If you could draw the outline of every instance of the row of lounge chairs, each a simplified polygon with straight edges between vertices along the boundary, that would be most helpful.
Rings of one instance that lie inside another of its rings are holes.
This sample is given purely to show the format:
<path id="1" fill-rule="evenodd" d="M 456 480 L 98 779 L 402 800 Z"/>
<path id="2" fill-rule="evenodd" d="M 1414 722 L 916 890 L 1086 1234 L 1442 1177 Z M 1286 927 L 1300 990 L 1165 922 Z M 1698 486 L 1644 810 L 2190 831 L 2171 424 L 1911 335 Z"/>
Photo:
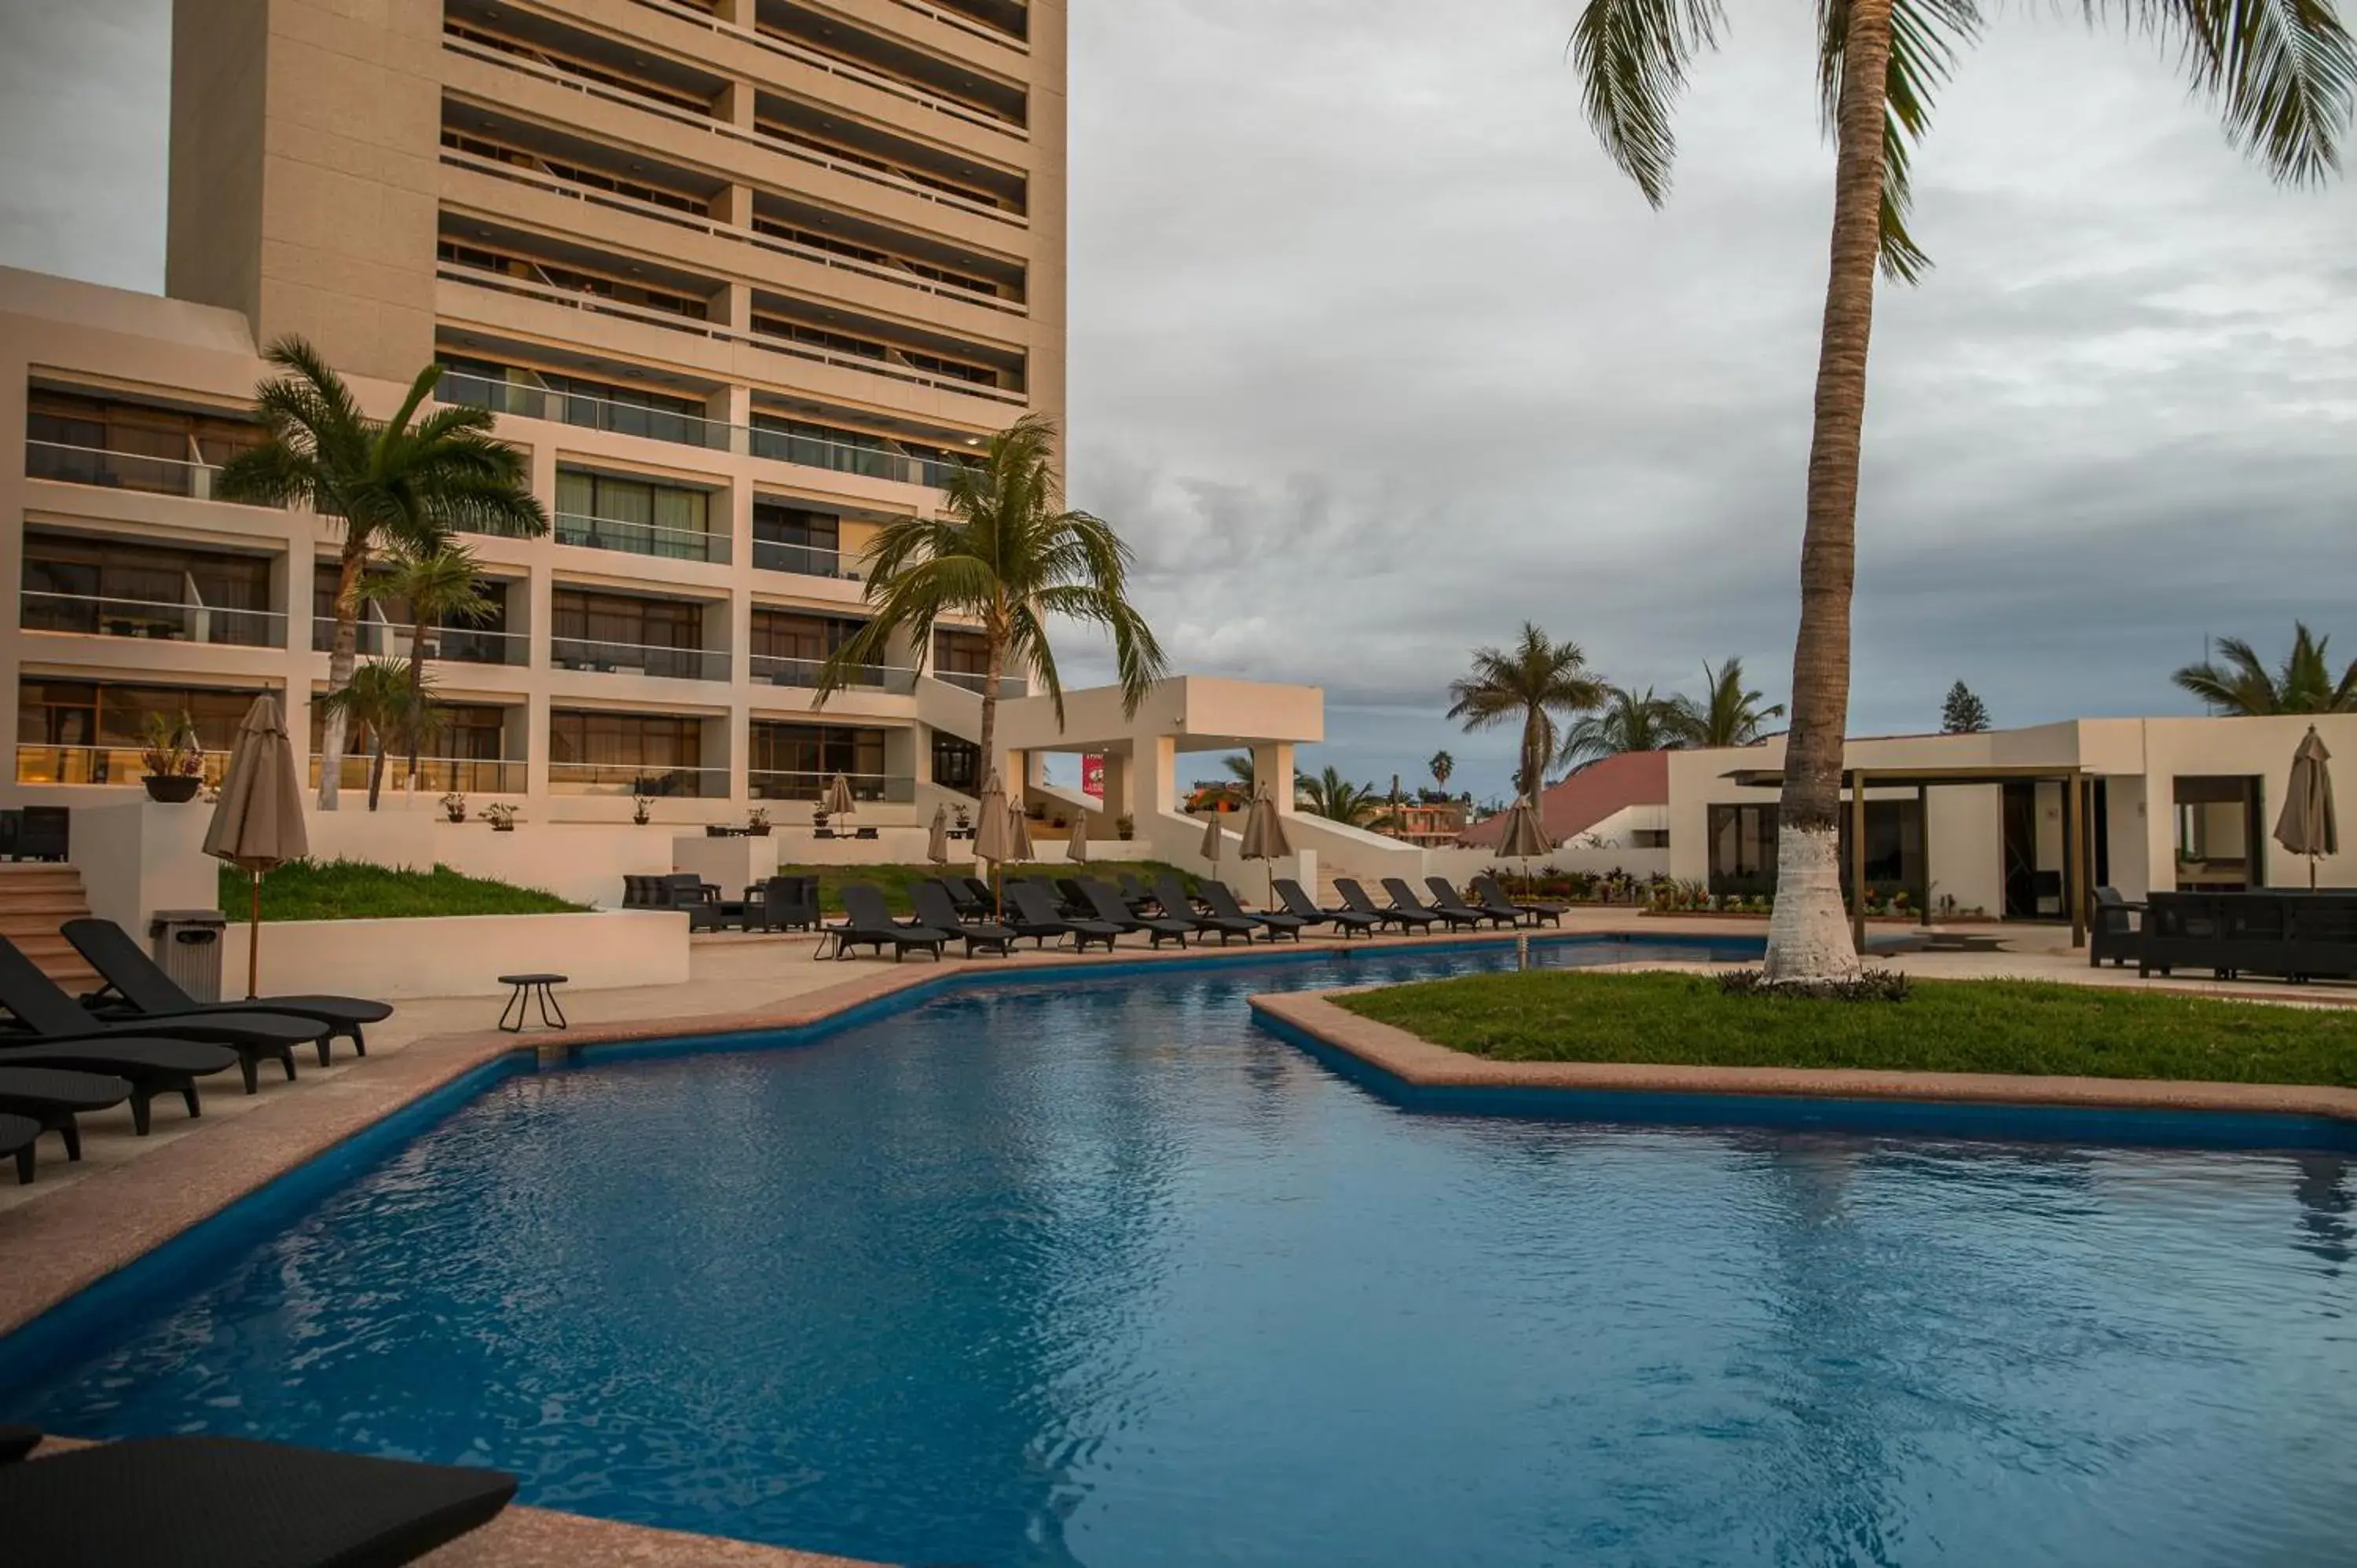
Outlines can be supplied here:
<path id="1" fill-rule="evenodd" d="M 1119 889 L 1093 878 L 1007 878 L 997 894 L 978 876 L 943 876 L 913 887 L 914 919 L 897 918 L 875 886 L 853 883 L 841 890 L 845 919 L 822 928 L 824 938 L 814 956 L 849 957 L 856 950 L 891 951 L 896 961 L 913 950 L 940 960 L 952 943 L 963 943 L 966 958 L 987 952 L 1010 956 L 1017 940 L 1032 940 L 1036 947 L 1069 940 L 1081 952 L 1097 945 L 1111 952 L 1125 935 L 1143 934 L 1152 949 L 1217 936 L 1223 947 L 1234 940 L 1298 940 L 1306 929 L 1330 925 L 1339 935 L 1373 937 L 1387 926 L 1406 932 L 1560 924 L 1565 905 L 1512 901 L 1491 877 L 1475 878 L 1469 902 L 1439 877 L 1431 878 L 1429 905 L 1402 878 L 1384 879 L 1389 904 L 1378 905 L 1355 879 L 1336 879 L 1342 907 L 1324 909 L 1292 878 L 1275 878 L 1272 886 L 1282 908 L 1247 911 L 1223 882 L 1205 878 L 1190 893 L 1178 876 L 1166 874 L 1150 886 L 1125 875 Z"/>
<path id="2" fill-rule="evenodd" d="M 177 1094 L 191 1118 L 200 1114 L 199 1079 L 237 1067 L 248 1094 L 258 1092 L 260 1065 L 275 1061 L 289 1081 L 296 1077 L 296 1048 L 312 1045 L 322 1066 L 328 1062 L 331 1042 L 341 1037 L 364 1056 L 366 1026 L 390 1016 L 392 1008 L 380 1002 L 339 996 L 302 995 L 207 1004 L 191 996 L 115 923 L 85 918 L 66 922 L 60 931 L 106 983 L 80 1002 L 54 983 L 14 943 L 0 936 L 0 1158 L 14 1158 L 20 1183 L 35 1178 L 34 1147 L 41 1132 L 57 1133 L 70 1160 L 81 1159 L 80 1115 L 129 1102 L 136 1134 L 150 1133 L 152 1100 Z"/>

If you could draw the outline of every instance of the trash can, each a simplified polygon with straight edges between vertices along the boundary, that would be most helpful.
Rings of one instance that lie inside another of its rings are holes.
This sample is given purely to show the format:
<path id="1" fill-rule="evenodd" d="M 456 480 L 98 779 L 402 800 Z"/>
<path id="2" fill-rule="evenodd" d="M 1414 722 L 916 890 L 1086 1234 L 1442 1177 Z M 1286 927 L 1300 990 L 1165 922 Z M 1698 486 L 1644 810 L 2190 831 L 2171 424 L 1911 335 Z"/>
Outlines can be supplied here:
<path id="1" fill-rule="evenodd" d="M 151 955 L 179 986 L 199 1002 L 218 1002 L 221 997 L 222 934 L 227 923 L 222 912 L 211 909 L 157 910 L 150 919 Z"/>

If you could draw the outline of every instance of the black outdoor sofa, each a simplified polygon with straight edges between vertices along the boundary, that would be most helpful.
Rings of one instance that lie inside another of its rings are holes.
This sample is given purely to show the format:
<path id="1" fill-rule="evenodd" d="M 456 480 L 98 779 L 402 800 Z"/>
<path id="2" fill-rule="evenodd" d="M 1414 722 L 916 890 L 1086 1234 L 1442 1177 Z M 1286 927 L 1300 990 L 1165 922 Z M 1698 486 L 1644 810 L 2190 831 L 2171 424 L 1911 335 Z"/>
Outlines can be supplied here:
<path id="1" fill-rule="evenodd" d="M 2142 909 L 2142 929 L 2134 934 L 2139 974 L 2171 974 L 2176 969 L 2209 970 L 2215 978 L 2231 979 L 2248 974 L 2276 976 L 2296 981 L 2357 978 L 2357 892 L 2271 890 L 2233 893 L 2154 892 Z"/>

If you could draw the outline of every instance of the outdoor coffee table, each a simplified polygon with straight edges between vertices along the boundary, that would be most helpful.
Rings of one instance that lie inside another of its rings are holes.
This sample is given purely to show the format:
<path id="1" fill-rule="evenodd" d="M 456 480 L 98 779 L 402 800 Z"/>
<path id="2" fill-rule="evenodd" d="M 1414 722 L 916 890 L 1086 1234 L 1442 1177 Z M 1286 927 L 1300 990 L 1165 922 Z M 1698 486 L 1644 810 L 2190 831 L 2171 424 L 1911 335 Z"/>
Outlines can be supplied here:
<path id="1" fill-rule="evenodd" d="M 498 983 L 514 987 L 501 1012 L 499 1026 L 502 1032 L 523 1032 L 529 1003 L 536 992 L 543 1026 L 563 1031 L 570 1026 L 560 1006 L 554 1003 L 551 989 L 554 985 L 569 983 L 569 976 L 556 973 L 522 973 L 498 976 Z M 508 1019 L 511 1011 L 515 1018 L 511 1025 Z"/>

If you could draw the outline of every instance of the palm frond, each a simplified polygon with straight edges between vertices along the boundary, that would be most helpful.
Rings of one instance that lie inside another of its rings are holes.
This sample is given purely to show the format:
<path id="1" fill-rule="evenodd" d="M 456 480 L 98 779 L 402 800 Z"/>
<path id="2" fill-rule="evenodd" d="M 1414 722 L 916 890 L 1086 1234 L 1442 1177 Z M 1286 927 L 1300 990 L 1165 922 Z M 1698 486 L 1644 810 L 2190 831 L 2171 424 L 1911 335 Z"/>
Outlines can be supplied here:
<path id="1" fill-rule="evenodd" d="M 2220 104 L 2230 141 L 2242 152 L 2257 157 L 2278 183 L 2299 186 L 2319 184 L 2341 167 L 2341 142 L 2349 133 L 2357 91 L 2357 48 L 2330 0 L 2083 0 L 2091 24 L 2116 16 L 2129 29 L 2176 40 L 2196 91 Z"/>
<path id="2" fill-rule="evenodd" d="M 1726 16 L 1717 0 L 1587 0 L 1574 30 L 1569 51 L 1581 79 L 1584 113 L 1610 158 L 1634 180 L 1649 202 L 1658 208 L 1666 198 L 1676 144 L 1670 119 L 1695 56 L 1714 45 Z"/>

